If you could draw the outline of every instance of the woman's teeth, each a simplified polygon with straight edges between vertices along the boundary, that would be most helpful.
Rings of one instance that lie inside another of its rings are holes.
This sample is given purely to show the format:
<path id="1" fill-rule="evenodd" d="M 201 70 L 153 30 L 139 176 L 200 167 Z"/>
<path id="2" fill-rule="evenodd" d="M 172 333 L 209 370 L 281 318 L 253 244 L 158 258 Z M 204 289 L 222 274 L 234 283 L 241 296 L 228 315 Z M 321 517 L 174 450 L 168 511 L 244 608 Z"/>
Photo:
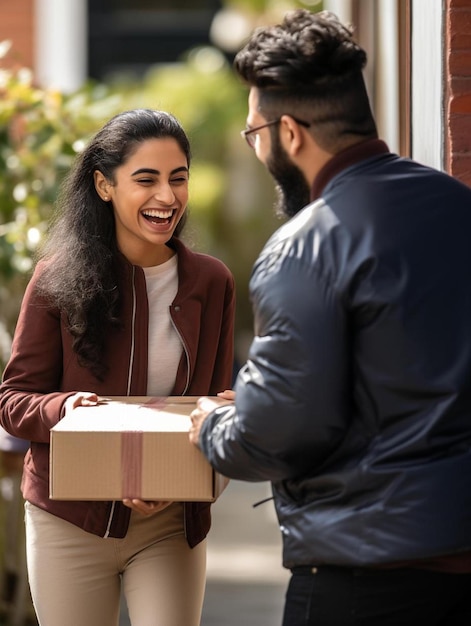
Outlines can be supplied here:
<path id="1" fill-rule="evenodd" d="M 171 210 L 156 210 L 152 209 L 150 210 L 146 210 L 142 212 L 145 218 L 151 220 L 151 221 L 156 220 L 168 220 L 172 217 L 173 211 Z"/>

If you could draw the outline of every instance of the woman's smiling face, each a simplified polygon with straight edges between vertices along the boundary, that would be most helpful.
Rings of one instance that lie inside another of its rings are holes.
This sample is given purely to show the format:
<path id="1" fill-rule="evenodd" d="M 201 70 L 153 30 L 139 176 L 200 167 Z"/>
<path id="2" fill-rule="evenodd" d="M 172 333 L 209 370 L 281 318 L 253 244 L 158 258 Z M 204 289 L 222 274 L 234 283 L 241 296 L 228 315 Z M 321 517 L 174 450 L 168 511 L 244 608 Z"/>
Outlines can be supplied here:
<path id="1" fill-rule="evenodd" d="M 125 163 L 115 170 L 113 183 L 105 179 L 101 172 L 95 172 L 95 185 L 98 193 L 105 201 L 111 201 L 115 218 L 117 243 L 120 250 L 131 263 L 145 267 L 160 264 L 168 259 L 170 250 L 165 244 L 169 241 L 187 207 L 189 171 L 186 156 L 175 139 L 171 137 L 149 139 L 140 143 Z"/>

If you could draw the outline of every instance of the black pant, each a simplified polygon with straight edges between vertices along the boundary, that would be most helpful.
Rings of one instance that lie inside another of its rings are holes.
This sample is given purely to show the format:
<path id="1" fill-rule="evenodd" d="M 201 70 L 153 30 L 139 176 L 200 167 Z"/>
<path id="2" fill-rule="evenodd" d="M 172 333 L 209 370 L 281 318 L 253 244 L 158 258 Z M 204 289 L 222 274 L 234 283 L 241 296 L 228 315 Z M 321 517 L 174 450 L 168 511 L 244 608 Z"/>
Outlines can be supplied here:
<path id="1" fill-rule="evenodd" d="M 415 569 L 392 569 L 388 570 L 326 566 L 316 568 L 304 567 L 294 569 L 288 587 L 282 626 L 416 626 L 421 623 L 430 626 L 471 626 L 471 574 L 447 574 Z"/>

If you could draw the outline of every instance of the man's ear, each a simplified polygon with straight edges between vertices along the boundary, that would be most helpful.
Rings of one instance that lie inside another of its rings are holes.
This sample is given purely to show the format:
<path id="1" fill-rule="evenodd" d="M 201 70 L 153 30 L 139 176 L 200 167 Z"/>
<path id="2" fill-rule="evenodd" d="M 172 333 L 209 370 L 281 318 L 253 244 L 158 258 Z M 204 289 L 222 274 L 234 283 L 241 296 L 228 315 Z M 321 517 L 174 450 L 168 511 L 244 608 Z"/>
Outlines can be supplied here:
<path id="1" fill-rule="evenodd" d="M 98 170 L 94 171 L 94 180 L 95 188 L 100 198 L 106 202 L 110 201 L 110 192 L 109 192 L 111 185 L 107 178 L 105 177 L 103 173 Z"/>
<path id="2" fill-rule="evenodd" d="M 286 151 L 290 156 L 295 157 L 306 142 L 303 131 L 306 130 L 300 125 L 289 115 L 283 115 L 280 119 L 280 137 L 282 145 Z"/>

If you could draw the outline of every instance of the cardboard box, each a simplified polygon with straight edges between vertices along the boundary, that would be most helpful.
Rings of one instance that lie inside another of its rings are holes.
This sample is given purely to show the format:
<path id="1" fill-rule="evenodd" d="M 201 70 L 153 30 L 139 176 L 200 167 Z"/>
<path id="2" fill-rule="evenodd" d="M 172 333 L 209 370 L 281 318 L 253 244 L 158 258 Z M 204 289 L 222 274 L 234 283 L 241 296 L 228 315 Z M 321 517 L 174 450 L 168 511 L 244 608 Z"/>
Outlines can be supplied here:
<path id="1" fill-rule="evenodd" d="M 157 398 L 130 396 L 101 399 L 99 405 L 76 408 L 51 429 L 50 466 L 50 498 L 60 500 L 120 500 L 124 498 L 139 498 L 145 500 L 204 501 L 212 502 L 218 497 L 229 481 L 214 471 L 203 455 L 189 440 L 188 433 L 191 422 L 189 415 L 195 407 L 196 397 L 179 397 Z"/>

